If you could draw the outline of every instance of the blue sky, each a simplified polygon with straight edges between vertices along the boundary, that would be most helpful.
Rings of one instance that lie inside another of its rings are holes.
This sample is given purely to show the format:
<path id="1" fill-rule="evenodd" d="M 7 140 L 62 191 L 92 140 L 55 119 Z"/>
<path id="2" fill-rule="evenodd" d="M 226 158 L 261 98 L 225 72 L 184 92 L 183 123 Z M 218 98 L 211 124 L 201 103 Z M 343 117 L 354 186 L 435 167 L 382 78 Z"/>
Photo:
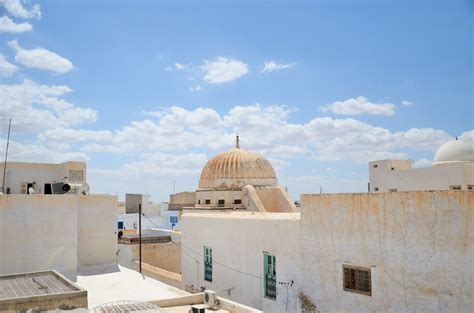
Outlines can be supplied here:
<path id="1" fill-rule="evenodd" d="M 0 118 L 14 117 L 10 160 L 53 162 L 85 159 L 88 163 L 88 178 L 93 192 L 118 194 L 122 198 L 125 192 L 148 193 L 156 200 L 167 200 L 175 180 L 177 191 L 195 190 L 200 170 L 208 158 L 231 147 L 236 132 L 240 134 L 242 147 L 266 155 L 275 167 L 281 184 L 288 187 L 291 195 L 297 199 L 300 193 L 325 192 L 366 191 L 368 160 L 392 157 L 414 159 L 417 166 L 428 166 L 438 146 L 458 135 L 469 141 L 474 137 L 473 90 L 473 5 L 467 1 L 381 1 L 245 2 L 65 1 L 34 1 L 0 0 Z M 1 122 L 2 150 L 6 133 L 6 121 Z"/>

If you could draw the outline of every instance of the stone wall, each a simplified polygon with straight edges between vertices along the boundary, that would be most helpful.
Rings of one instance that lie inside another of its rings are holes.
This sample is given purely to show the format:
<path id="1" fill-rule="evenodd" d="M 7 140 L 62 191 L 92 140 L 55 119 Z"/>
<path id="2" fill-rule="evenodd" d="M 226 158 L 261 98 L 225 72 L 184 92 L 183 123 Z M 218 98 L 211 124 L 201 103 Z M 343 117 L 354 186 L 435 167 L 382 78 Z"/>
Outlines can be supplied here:
<path id="1" fill-rule="evenodd" d="M 345 194 L 302 195 L 301 202 L 301 272 L 297 284 L 318 306 L 321 312 L 471 312 L 474 307 L 474 260 L 473 256 L 474 250 L 474 192 L 439 191 L 435 192 L 416 192 Z M 371 269 L 372 295 L 368 296 L 343 290 L 342 264 L 367 267 Z"/>

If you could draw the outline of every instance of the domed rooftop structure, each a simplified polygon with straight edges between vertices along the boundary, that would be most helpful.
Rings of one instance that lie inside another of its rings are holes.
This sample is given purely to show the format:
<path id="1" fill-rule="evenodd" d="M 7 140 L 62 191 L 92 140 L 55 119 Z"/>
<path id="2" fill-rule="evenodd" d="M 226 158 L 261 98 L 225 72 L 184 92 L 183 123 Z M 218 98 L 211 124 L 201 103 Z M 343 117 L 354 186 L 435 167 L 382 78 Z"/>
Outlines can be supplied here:
<path id="1" fill-rule="evenodd" d="M 450 141 L 442 145 L 437 151 L 435 155 L 433 164 L 434 166 L 442 164 L 457 162 L 474 162 L 474 144 L 461 140 L 455 139 L 457 140 Z"/>
<path id="2" fill-rule="evenodd" d="M 244 185 L 263 186 L 277 186 L 278 183 L 275 172 L 269 161 L 262 156 L 251 152 L 246 151 L 240 148 L 238 135 L 236 141 L 236 147 L 232 149 L 217 155 L 210 159 L 205 165 L 201 173 L 198 190 L 232 190 L 241 189 Z"/>

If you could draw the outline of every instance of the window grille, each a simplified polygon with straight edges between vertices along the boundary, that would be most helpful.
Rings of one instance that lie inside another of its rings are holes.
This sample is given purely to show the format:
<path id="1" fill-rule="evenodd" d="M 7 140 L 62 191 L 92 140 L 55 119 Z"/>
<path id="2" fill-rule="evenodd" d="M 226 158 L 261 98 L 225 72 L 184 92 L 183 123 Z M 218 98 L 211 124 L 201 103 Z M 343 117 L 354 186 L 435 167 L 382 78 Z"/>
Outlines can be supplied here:
<path id="1" fill-rule="evenodd" d="M 343 265 L 343 289 L 346 291 L 354 292 L 362 294 L 371 296 L 371 275 L 370 268 L 357 267 L 345 265 Z"/>
<path id="2" fill-rule="evenodd" d="M 450 188 L 452 190 L 461 190 L 461 186 L 459 185 L 451 185 Z"/>
<path id="3" fill-rule="evenodd" d="M 224 207 L 225 203 L 225 200 L 223 199 L 219 199 L 218 202 L 218 207 Z"/>
<path id="4" fill-rule="evenodd" d="M 211 203 L 210 199 L 206 199 L 205 202 L 205 204 L 210 204 Z"/>

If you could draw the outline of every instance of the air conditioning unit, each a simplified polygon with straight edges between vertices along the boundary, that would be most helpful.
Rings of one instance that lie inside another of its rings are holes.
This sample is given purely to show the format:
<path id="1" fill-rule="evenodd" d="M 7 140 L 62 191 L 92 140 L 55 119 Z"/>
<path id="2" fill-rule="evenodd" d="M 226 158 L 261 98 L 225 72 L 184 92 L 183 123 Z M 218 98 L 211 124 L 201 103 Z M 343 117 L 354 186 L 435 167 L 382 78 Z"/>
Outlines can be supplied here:
<path id="1" fill-rule="evenodd" d="M 207 305 L 198 304 L 196 305 L 192 305 L 188 313 L 205 313 L 206 309 L 209 306 Z"/>
<path id="2" fill-rule="evenodd" d="M 217 293 L 211 290 L 205 290 L 203 296 L 203 302 L 208 305 L 210 306 L 208 307 L 214 308 L 218 306 L 218 302 Z"/>

